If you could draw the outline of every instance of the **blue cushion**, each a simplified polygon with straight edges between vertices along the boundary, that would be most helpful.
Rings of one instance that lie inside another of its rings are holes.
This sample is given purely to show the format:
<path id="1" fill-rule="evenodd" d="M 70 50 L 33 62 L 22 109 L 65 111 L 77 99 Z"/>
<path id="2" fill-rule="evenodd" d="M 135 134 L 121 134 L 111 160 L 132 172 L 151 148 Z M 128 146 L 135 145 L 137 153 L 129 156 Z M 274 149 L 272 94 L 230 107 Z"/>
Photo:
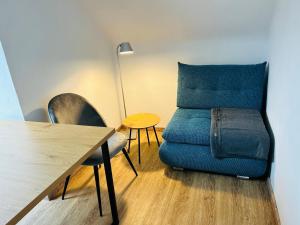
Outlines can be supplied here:
<path id="1" fill-rule="evenodd" d="M 232 175 L 249 176 L 247 177 L 255 178 L 263 176 L 265 174 L 267 166 L 267 161 L 263 160 L 234 158 L 218 159 L 212 157 L 211 151 L 209 146 L 194 145 L 164 142 L 160 147 L 159 154 L 161 160 L 165 163 L 171 166 L 176 167 L 188 169 Z"/>
<path id="2" fill-rule="evenodd" d="M 262 108 L 264 89 L 266 80 L 266 63 L 251 65 L 188 65 L 179 63 L 177 102 L 177 107 L 188 108 L 211 108 L 218 107 L 251 108 L 256 109 L 260 111 Z"/>
<path id="3" fill-rule="evenodd" d="M 179 108 L 175 113 L 172 118 L 167 127 L 163 133 L 163 138 L 169 142 L 182 143 L 191 144 L 210 145 L 210 137 L 211 115 L 210 110 L 206 109 L 185 109 Z"/>

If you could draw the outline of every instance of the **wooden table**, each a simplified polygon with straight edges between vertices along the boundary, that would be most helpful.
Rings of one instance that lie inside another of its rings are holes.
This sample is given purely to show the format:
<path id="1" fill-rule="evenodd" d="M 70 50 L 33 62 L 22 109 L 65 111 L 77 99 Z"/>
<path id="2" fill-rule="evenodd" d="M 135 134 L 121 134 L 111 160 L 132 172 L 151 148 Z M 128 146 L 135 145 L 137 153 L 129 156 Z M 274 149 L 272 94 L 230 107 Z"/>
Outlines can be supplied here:
<path id="1" fill-rule="evenodd" d="M 118 223 L 118 216 L 109 154 L 108 149 L 107 140 L 115 132 L 113 128 L 104 128 L 62 124 L 52 125 L 48 123 L 30 122 L 16 122 L 0 121 L 0 224 L 15 224 L 20 220 L 61 182 L 89 157 L 94 150 L 102 146 L 103 157 L 111 207 L 113 220 L 114 225 Z"/>
<path id="2" fill-rule="evenodd" d="M 153 127 L 153 128 L 158 146 L 160 146 L 155 127 L 160 121 L 160 119 L 157 115 L 149 113 L 137 113 L 139 114 L 134 114 L 129 116 L 124 119 L 123 124 L 125 126 L 129 128 L 130 128 L 129 141 L 128 148 L 128 152 L 130 151 L 131 135 L 132 129 L 137 129 L 138 131 L 138 157 L 139 163 L 141 163 L 140 150 L 140 129 L 146 129 L 147 138 L 148 140 L 148 144 L 150 145 L 149 135 L 148 132 L 148 128 Z"/>

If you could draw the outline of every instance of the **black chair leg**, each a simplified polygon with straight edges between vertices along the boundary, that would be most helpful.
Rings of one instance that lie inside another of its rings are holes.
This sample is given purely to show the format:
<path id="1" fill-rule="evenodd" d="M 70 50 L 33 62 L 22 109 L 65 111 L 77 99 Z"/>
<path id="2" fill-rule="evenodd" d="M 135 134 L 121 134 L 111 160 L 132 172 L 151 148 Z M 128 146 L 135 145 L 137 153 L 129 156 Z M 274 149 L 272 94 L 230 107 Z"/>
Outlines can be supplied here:
<path id="1" fill-rule="evenodd" d="M 62 200 L 64 200 L 64 198 L 67 188 L 70 178 L 70 174 L 69 177 L 68 175 L 65 181 L 63 192 L 62 196 Z"/>
<path id="2" fill-rule="evenodd" d="M 123 147 L 122 151 L 125 156 L 127 160 L 134 172 L 137 177 L 138 175 L 138 174 L 131 160 L 130 159 L 130 158 L 125 149 Z"/>
<path id="3" fill-rule="evenodd" d="M 100 192 L 100 188 L 99 177 L 98 166 L 93 166 L 94 170 L 95 181 L 96 185 L 97 196 L 99 208 L 101 218 L 103 216 L 102 211 L 101 196 Z"/>

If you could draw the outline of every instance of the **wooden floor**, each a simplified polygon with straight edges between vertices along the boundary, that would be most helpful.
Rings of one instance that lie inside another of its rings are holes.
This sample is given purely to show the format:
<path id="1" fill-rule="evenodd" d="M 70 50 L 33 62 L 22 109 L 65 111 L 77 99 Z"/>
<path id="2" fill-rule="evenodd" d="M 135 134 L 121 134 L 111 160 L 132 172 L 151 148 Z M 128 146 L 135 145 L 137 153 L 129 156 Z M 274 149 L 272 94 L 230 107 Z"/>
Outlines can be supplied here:
<path id="1" fill-rule="evenodd" d="M 151 146 L 147 145 L 146 133 L 142 132 L 142 165 L 137 164 L 137 143 L 133 141 L 130 156 L 139 173 L 139 177 L 136 177 L 122 154 L 112 159 L 112 166 L 120 220 L 120 224 L 161 225 L 173 224 L 184 225 L 192 225 L 196 224 L 207 225 L 272 225 L 276 224 L 271 202 L 266 183 L 262 181 L 251 181 L 239 180 L 235 178 L 198 172 L 182 171 L 174 171 L 159 161 L 158 150 L 154 134 L 150 131 Z M 103 166 L 100 170 L 101 190 L 104 215 L 101 219 L 99 214 L 92 168 L 86 167 L 76 175 L 72 177 L 68 189 L 65 200 L 57 199 L 52 201 L 44 200 L 31 211 L 20 223 L 33 225 L 50 224 L 48 225 L 63 224 L 81 225 L 106 224 L 111 224 L 111 217 L 107 190 Z M 159 133 L 160 141 L 162 135 Z"/>

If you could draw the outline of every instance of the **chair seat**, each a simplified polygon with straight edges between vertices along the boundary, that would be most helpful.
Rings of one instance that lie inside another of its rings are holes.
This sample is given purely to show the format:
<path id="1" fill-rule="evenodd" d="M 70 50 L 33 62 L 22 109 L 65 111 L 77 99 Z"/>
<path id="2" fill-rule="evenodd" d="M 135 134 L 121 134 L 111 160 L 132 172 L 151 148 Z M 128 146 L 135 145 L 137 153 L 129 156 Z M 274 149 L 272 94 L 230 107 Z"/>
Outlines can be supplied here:
<path id="1" fill-rule="evenodd" d="M 163 138 L 167 141 L 172 143 L 191 144 L 201 145 L 208 146 L 210 145 L 210 134 L 211 118 L 211 114 L 210 109 L 188 109 L 178 108 L 175 113 L 167 127 L 163 133 Z"/>
<path id="2" fill-rule="evenodd" d="M 111 158 L 114 156 L 119 152 L 126 146 L 127 142 L 126 136 L 123 134 L 119 132 L 116 132 L 110 139 L 109 137 L 108 143 L 110 158 Z M 96 165 L 101 164 L 103 163 L 102 150 L 100 146 L 87 160 L 86 160 L 81 164 L 90 166 L 91 165 Z"/>

